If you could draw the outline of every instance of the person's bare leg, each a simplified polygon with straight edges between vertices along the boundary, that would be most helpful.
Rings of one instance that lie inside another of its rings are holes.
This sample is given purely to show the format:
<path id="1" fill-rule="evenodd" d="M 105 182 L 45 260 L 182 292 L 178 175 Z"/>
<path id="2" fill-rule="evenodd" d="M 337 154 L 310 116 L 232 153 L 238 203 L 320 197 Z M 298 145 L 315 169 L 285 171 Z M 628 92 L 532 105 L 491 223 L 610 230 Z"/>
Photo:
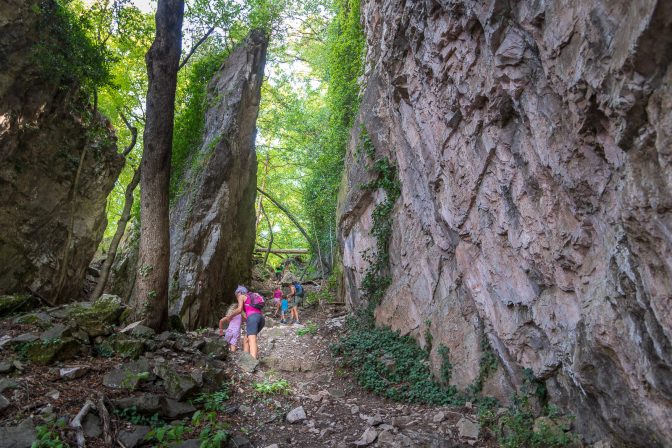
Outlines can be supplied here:
<path id="1" fill-rule="evenodd" d="M 230 347 L 230 351 L 233 352 L 235 352 L 237 350 L 237 346 L 236 345 L 232 345 L 231 343 Z"/>
<path id="2" fill-rule="evenodd" d="M 250 335 L 249 337 L 248 335 L 249 343 L 249 351 L 252 357 L 256 359 L 258 354 L 257 337 L 256 335 Z"/>
<path id="3" fill-rule="evenodd" d="M 243 340 L 243 346 L 244 352 L 250 352 L 250 346 L 248 336 L 245 336 Z M 256 336 L 255 339 L 256 341 Z"/>

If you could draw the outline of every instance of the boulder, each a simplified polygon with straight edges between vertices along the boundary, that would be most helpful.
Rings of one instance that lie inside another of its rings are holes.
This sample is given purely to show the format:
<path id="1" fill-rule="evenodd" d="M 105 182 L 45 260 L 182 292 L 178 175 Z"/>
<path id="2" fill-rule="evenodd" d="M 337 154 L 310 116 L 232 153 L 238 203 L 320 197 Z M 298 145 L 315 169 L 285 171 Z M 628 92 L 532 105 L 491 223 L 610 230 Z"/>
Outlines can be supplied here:
<path id="1" fill-rule="evenodd" d="M 35 426 L 31 418 L 28 418 L 16 426 L 8 426 L 4 427 L 0 426 L 0 448 L 30 448 L 37 439 L 37 434 L 35 430 Z"/>
<path id="2" fill-rule="evenodd" d="M 236 358 L 236 362 L 239 368 L 243 371 L 248 373 L 252 373 L 256 369 L 259 364 L 259 360 L 250 355 L 249 353 L 243 351 L 238 354 Z"/>
<path id="3" fill-rule="evenodd" d="M 84 418 L 82 424 L 85 436 L 89 438 L 96 438 L 102 435 L 103 431 L 102 432 L 101 420 L 95 413 L 89 412 Z"/>
<path id="4" fill-rule="evenodd" d="M 6 374 L 11 373 L 11 372 L 14 368 L 14 366 L 11 360 L 7 359 L 5 360 L 0 360 L 0 374 Z"/>
<path id="5" fill-rule="evenodd" d="M 136 359 L 145 353 L 145 343 L 143 340 L 121 334 L 115 334 L 106 341 L 110 346 L 113 351 L 125 358 L 131 358 Z"/>
<path id="6" fill-rule="evenodd" d="M 171 419 L 179 419 L 190 416 L 197 411 L 195 407 L 189 403 L 182 402 L 169 398 L 165 398 L 163 403 L 162 410 L 162 416 Z"/>
<path id="7" fill-rule="evenodd" d="M 428 331 L 433 341 L 429 358 L 435 376 L 440 377 L 443 345 L 449 350 L 452 369 L 451 384 L 462 390 L 473 384 L 505 404 L 529 374 L 542 380 L 552 402 L 561 404 L 576 417 L 576 428 L 590 443 L 611 436 L 617 446 L 659 447 L 672 438 L 672 314 L 670 310 L 672 229 L 672 114 L 671 3 L 641 0 L 635 8 L 616 8 L 611 0 L 574 1 L 426 1 L 362 0 L 360 11 L 366 45 L 361 101 L 350 135 L 338 203 L 337 234 L 343 265 L 341 294 L 349 309 L 367 308 L 369 298 L 362 287 L 379 243 L 385 243 L 389 285 L 374 312 L 375 323 L 412 337 L 424 348 Z M 360 188 L 388 173 L 397 177 L 400 195 L 390 206 L 385 200 L 393 188 Z M 483 380 L 480 360 L 490 357 L 498 361 Z M 389 230 L 389 241 L 377 241 L 381 223 Z M 388 204 L 390 217 L 383 222 L 378 213 Z M 390 161 L 386 174 L 373 161 Z"/>
<path id="8" fill-rule="evenodd" d="M 117 438 L 120 443 L 126 448 L 134 448 L 141 444 L 144 440 L 145 436 L 151 431 L 151 427 L 147 426 L 135 426 L 130 430 L 122 430 L 117 434 Z"/>
<path id="9" fill-rule="evenodd" d="M 13 380 L 6 378 L 1 378 L 0 381 L 0 393 L 4 393 L 6 390 L 11 389 L 16 389 L 19 387 L 18 383 Z"/>
<path id="10" fill-rule="evenodd" d="M 144 358 L 141 358 L 136 361 L 125 363 L 107 372 L 103 379 L 103 385 L 110 388 L 121 389 L 135 390 L 141 381 L 149 381 L 155 378 L 148 360 Z"/>
<path id="11" fill-rule="evenodd" d="M 254 142 L 267 45 L 267 39 L 262 31 L 252 31 L 248 37 L 230 54 L 208 85 L 204 129 L 201 142 L 188 156 L 192 161 L 182 173 L 176 173 L 175 179 L 180 187 L 170 213 L 170 314 L 179 316 L 188 329 L 212 326 L 219 320 L 223 299 L 233 292 L 237 283 L 250 278 L 255 235 L 255 208 L 257 163 Z"/>
<path id="12" fill-rule="evenodd" d="M 87 333 L 91 338 L 108 335 L 113 332 L 112 326 L 117 324 L 121 315 L 124 310 L 124 306 L 120 298 L 114 295 L 104 294 L 99 299 L 94 302 L 82 302 L 69 307 L 68 315 L 73 325 Z"/>
<path id="13" fill-rule="evenodd" d="M 0 294 L 30 291 L 52 302 L 60 303 L 78 298 L 86 275 L 86 270 L 102 238 L 106 224 L 106 201 L 124 164 L 124 158 L 117 150 L 115 134 L 107 119 L 92 110 L 92 98 L 80 88 L 81 82 L 72 72 L 65 76 L 55 75 L 50 66 L 40 63 L 34 53 L 57 46 L 65 54 L 77 54 L 76 40 L 64 39 L 63 27 L 51 26 L 55 22 L 48 10 L 66 7 L 52 0 L 41 2 L 33 0 L 9 5 L 2 12 L 2 33 L 3 75 L 0 81 L 0 116 L 4 117 L 0 139 L 0 244 Z"/>
<path id="14" fill-rule="evenodd" d="M 28 310 L 38 305 L 38 301 L 31 296 L 20 294 L 16 294 L 14 295 L 0 295 L 0 317 L 10 314 Z"/>
<path id="15" fill-rule="evenodd" d="M 222 338 L 206 338 L 203 343 L 199 349 L 202 352 L 214 358 L 221 360 L 225 360 L 229 355 L 229 346 L 227 342 Z"/>
<path id="16" fill-rule="evenodd" d="M 154 373 L 163 380 L 164 387 L 169 397 L 179 401 L 192 395 L 198 392 L 199 388 L 198 384 L 191 375 L 179 373 L 174 367 L 167 362 L 166 362 L 155 365 Z"/>
<path id="17" fill-rule="evenodd" d="M 49 364 L 56 361 L 63 361 L 74 358 L 82 349 L 82 343 L 72 338 L 58 338 L 54 339 L 31 343 L 27 348 L 26 355 L 29 360 L 39 364 Z"/>
<path id="18" fill-rule="evenodd" d="M 22 324 L 35 325 L 41 328 L 46 328 L 51 324 L 52 320 L 48 314 L 43 312 L 27 314 L 19 317 L 14 321 L 18 324 Z"/>

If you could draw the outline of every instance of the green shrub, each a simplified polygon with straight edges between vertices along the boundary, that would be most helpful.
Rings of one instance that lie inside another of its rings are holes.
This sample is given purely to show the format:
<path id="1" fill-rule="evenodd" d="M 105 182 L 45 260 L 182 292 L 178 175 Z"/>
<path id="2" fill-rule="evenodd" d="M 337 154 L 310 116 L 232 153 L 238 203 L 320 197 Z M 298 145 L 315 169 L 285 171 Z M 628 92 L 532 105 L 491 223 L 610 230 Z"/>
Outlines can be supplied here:
<path id="1" fill-rule="evenodd" d="M 287 380 L 282 379 L 274 381 L 265 380 L 254 384 L 254 388 L 256 392 L 262 395 L 281 394 L 288 395 L 291 389 L 289 384 Z"/>
<path id="2" fill-rule="evenodd" d="M 222 389 L 216 392 L 212 393 L 201 393 L 198 397 L 193 400 L 193 403 L 197 405 L 202 405 L 206 411 L 217 411 L 224 410 L 224 406 L 225 402 L 229 400 L 230 396 L 229 393 L 228 386 L 224 385 Z"/>
<path id="3" fill-rule="evenodd" d="M 65 422 L 59 419 L 56 423 L 36 426 L 37 440 L 32 443 L 31 448 L 65 448 L 70 446 L 61 439 L 60 430 L 65 427 Z"/>
<path id="4" fill-rule="evenodd" d="M 403 336 L 388 328 L 376 328 L 365 322 L 372 322 L 371 317 L 362 316 L 348 320 L 348 331 L 332 349 L 336 355 L 344 356 L 346 365 L 354 370 L 358 382 L 366 389 L 383 396 L 399 401 L 437 405 L 455 405 L 464 404 L 466 398 L 459 394 L 454 386 L 443 386 L 434 380 L 429 366 L 429 355 L 417 345 L 416 341 L 409 336 Z"/>
<path id="5" fill-rule="evenodd" d="M 178 444 L 183 441 L 183 435 L 187 432 L 187 428 L 181 424 L 176 425 L 165 425 L 153 428 L 144 438 L 147 441 L 152 442 L 154 446 L 159 448 L 172 446 Z"/>
<path id="6" fill-rule="evenodd" d="M 146 426 L 157 427 L 165 424 L 165 422 L 159 417 L 158 413 L 151 415 L 153 416 L 148 417 L 139 413 L 138 412 L 136 406 L 133 406 L 128 408 L 122 409 L 115 409 L 113 413 L 122 419 L 131 423 L 135 425 L 142 425 Z"/>
<path id="7" fill-rule="evenodd" d="M 316 324 L 312 322 L 308 322 L 305 327 L 297 329 L 296 334 L 299 336 L 303 336 L 309 334 L 313 334 L 311 335 L 317 334 L 318 328 L 317 324 Z"/>

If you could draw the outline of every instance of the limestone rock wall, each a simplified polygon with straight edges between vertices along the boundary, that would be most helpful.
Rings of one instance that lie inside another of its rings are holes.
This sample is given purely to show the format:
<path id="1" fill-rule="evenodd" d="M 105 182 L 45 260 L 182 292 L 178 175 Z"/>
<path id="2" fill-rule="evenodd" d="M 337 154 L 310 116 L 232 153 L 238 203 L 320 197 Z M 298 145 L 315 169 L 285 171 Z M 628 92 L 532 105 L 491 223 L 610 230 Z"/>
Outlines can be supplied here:
<path id="1" fill-rule="evenodd" d="M 38 39 L 49 38 L 38 27 L 37 1 L 0 0 L 0 147 L 0 294 L 30 291 L 50 301 L 59 302 L 77 299 L 89 264 L 102 237 L 106 224 L 106 199 L 123 165 L 123 157 L 117 154 L 114 133 L 105 119 L 95 114 L 75 84 L 55 85 L 37 65 L 32 57 Z M 57 290 L 70 227 L 72 231 L 69 256 L 61 289 Z M 79 181 L 75 192 L 74 183 L 83 150 L 85 152 Z"/>
<path id="2" fill-rule="evenodd" d="M 376 322 L 398 329 L 424 343 L 423 334 L 428 327 L 436 347 L 442 343 L 450 348 L 454 382 L 464 388 L 476 378 L 484 337 L 500 359 L 498 372 L 487 380 L 483 392 L 503 398 L 520 385 L 525 367 L 545 382 L 553 401 L 575 414 L 578 429 L 589 442 L 609 437 L 619 446 L 668 446 L 672 441 L 672 141 L 672 3 L 665 1 L 571 0 L 567 1 L 363 0 L 362 15 L 368 47 L 364 94 L 359 119 L 366 127 L 379 156 L 388 156 L 398 168 L 402 191 L 393 214 L 393 234 L 389 249 L 392 283 L 376 312 Z M 376 244 L 370 235 L 373 208 L 384 192 L 368 192 L 358 187 L 372 177 L 358 144 L 359 130 L 355 125 L 348 153 L 339 209 L 339 235 L 344 262 L 344 297 L 353 308 L 362 304 L 360 282 L 367 265 L 361 251 Z M 440 366 L 436 348 L 431 352 L 434 367 Z"/>
<path id="3" fill-rule="evenodd" d="M 219 320 L 222 307 L 233 300 L 233 292 L 237 284 L 249 280 L 255 236 L 256 159 L 255 146 L 256 125 L 267 45 L 267 41 L 262 32 L 253 31 L 241 45 L 231 53 L 208 86 L 208 109 L 205 119 L 205 133 L 202 145 L 193 155 L 196 159 L 184 180 L 184 192 L 180 195 L 171 211 L 171 281 L 170 288 L 171 314 L 178 314 L 187 328 L 212 325 Z"/>

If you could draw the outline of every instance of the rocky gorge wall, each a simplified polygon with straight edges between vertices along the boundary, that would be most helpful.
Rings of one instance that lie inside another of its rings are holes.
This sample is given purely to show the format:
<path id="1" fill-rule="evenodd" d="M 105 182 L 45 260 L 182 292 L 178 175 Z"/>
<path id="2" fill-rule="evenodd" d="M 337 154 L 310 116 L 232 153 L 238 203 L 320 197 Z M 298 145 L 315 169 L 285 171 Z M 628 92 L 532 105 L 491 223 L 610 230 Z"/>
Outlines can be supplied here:
<path id="1" fill-rule="evenodd" d="M 365 85 L 359 117 L 351 135 L 339 206 L 339 239 L 343 256 L 345 300 L 354 308 L 363 306 L 362 281 L 368 263 L 366 250 L 375 247 L 372 213 L 386 193 L 360 188 L 376 176 L 361 146 L 360 124 L 365 126 L 378 157 L 388 157 L 397 168 L 402 193 L 392 213 L 392 233 L 389 248 L 391 284 L 375 312 L 376 322 L 414 336 L 422 345 L 427 331 L 433 336 L 431 360 L 436 370 L 440 364 L 437 348 L 442 343 L 450 349 L 454 384 L 463 389 L 477 380 L 483 350 L 492 350 L 498 358 L 499 369 L 487 378 L 481 392 L 504 399 L 521 384 L 525 368 L 544 381 L 552 401 L 576 415 L 576 427 L 589 442 L 608 438 L 618 446 L 669 446 L 672 441 L 672 111 L 672 3 L 664 1 L 557 1 L 363 0 L 361 12 L 367 43 Z"/>
<path id="2" fill-rule="evenodd" d="M 171 253 L 170 314 L 179 315 L 188 329 L 214 325 L 219 319 L 221 308 L 232 301 L 236 285 L 249 279 L 255 238 L 256 158 L 255 146 L 256 126 L 268 41 L 262 32 L 253 31 L 241 45 L 230 54 L 208 86 L 204 133 L 201 146 L 194 151 L 189 168 L 182 179 L 183 190 L 171 210 Z"/>
<path id="3" fill-rule="evenodd" d="M 0 130 L 0 294 L 31 292 L 51 302 L 61 302 L 78 299 L 87 268 L 102 238 L 106 223 L 106 200 L 123 165 L 123 157 L 117 153 L 116 138 L 106 119 L 95 113 L 75 82 L 66 81 L 59 84 L 35 62 L 34 54 L 37 44 L 51 38 L 40 24 L 40 2 L 0 0 Z"/>

